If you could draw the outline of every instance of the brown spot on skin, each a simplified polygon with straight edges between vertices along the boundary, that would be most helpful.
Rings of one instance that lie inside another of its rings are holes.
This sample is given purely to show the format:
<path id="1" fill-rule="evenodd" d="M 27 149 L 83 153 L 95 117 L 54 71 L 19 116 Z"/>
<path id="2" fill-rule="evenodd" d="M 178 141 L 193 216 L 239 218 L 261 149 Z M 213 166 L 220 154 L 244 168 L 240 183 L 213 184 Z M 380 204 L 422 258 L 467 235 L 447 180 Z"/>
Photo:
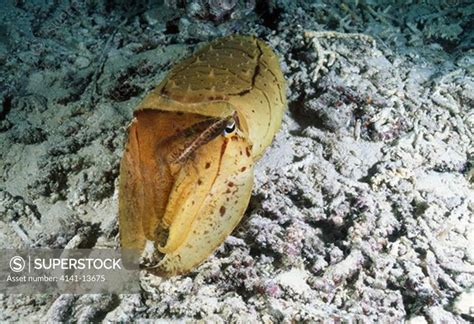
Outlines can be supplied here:
<path id="1" fill-rule="evenodd" d="M 246 147 L 246 151 L 247 157 L 250 157 L 251 155 L 251 153 L 248 147 Z"/>
<path id="2" fill-rule="evenodd" d="M 243 172 L 247 169 L 246 168 L 245 166 L 241 168 L 241 172 Z"/>
<path id="3" fill-rule="evenodd" d="M 226 209 L 224 206 L 221 206 L 219 210 L 221 216 L 224 216 Z"/>
<path id="4" fill-rule="evenodd" d="M 198 179 L 197 184 L 200 185 L 202 184 L 202 180 L 200 179 Z"/>
<path id="5" fill-rule="evenodd" d="M 229 187 L 233 187 L 234 185 L 234 183 L 233 182 L 229 182 L 228 185 Z"/>
<path id="6" fill-rule="evenodd" d="M 238 137 L 234 135 L 231 137 L 232 142 L 233 141 L 238 141 Z"/>
<path id="7" fill-rule="evenodd" d="M 211 163 L 210 162 L 206 162 L 205 167 L 207 170 L 211 165 Z"/>
<path id="8" fill-rule="evenodd" d="M 225 193 L 231 193 L 231 190 L 228 188 Z"/>

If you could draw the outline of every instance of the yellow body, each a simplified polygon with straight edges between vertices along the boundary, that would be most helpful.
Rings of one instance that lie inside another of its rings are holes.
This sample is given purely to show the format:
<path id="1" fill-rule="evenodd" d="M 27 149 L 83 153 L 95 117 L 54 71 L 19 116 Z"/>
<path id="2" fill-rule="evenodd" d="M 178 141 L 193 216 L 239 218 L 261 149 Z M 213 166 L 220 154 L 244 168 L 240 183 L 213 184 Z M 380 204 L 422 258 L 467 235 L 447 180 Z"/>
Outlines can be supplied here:
<path id="1" fill-rule="evenodd" d="M 210 43 L 174 67 L 167 76 L 136 108 L 120 170 L 119 222 L 122 247 L 143 250 L 148 240 L 156 248 L 153 257 L 157 263 L 152 267 L 156 273 L 167 276 L 185 273 L 203 261 L 217 248 L 239 223 L 248 204 L 252 190 L 254 162 L 261 156 L 279 128 L 286 103 L 285 94 L 285 84 L 277 57 L 267 45 L 253 36 L 228 36 Z M 235 120 L 237 125 L 231 133 L 222 132 L 216 127 L 208 125 L 218 124 L 220 120 Z M 219 132 L 207 137 L 206 132 L 215 128 Z"/>

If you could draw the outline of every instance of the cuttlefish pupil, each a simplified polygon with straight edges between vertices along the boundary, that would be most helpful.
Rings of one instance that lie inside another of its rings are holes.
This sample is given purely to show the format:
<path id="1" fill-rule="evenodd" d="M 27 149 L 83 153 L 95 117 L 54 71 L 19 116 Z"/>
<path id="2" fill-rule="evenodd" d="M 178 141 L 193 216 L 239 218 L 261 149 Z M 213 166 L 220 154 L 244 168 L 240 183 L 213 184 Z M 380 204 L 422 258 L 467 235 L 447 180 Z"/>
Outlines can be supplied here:
<path id="1" fill-rule="evenodd" d="M 228 123 L 227 123 L 223 133 L 225 134 L 223 135 L 228 135 L 234 132 L 236 128 L 236 124 L 234 120 L 230 120 L 232 121 L 228 121 Z"/>

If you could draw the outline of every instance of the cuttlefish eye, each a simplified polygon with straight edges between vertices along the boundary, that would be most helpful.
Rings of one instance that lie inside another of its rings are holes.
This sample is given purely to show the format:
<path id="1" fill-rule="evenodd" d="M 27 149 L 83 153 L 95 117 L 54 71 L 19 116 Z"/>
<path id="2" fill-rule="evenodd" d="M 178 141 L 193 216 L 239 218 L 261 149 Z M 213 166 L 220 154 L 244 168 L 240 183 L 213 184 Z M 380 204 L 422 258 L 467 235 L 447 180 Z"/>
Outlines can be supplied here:
<path id="1" fill-rule="evenodd" d="M 232 121 L 229 121 L 223 131 L 224 135 L 228 135 L 234 132 L 236 128 L 236 125 L 234 120 L 230 120 Z"/>

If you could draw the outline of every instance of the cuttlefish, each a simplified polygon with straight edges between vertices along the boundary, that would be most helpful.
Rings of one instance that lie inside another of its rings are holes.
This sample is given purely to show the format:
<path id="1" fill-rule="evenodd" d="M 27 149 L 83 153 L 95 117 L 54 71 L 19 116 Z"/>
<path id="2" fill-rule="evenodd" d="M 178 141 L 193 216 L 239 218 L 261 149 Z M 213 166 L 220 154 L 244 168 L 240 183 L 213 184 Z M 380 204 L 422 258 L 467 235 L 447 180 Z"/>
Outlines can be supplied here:
<path id="1" fill-rule="evenodd" d="M 256 37 L 235 35 L 221 38 L 209 43 L 173 67 L 163 81 L 147 95 L 134 111 L 134 118 L 128 129 L 128 137 L 120 168 L 119 207 L 119 227 L 122 248 L 148 252 L 148 258 L 154 261 L 147 268 L 157 275 L 168 276 L 187 273 L 207 258 L 218 247 L 240 222 L 250 200 L 253 184 L 254 165 L 271 143 L 280 126 L 286 104 L 285 83 L 277 57 L 270 47 Z"/>

